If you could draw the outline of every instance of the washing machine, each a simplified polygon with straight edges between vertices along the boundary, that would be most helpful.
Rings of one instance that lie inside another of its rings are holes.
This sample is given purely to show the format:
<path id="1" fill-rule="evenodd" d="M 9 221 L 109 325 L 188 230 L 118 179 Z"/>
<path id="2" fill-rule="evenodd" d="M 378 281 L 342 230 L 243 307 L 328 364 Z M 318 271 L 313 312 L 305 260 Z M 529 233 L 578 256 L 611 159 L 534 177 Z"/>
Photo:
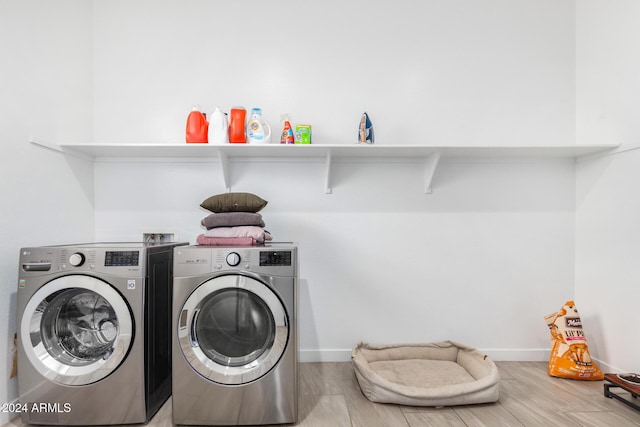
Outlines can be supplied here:
<path id="1" fill-rule="evenodd" d="M 296 315 L 297 305 L 297 246 L 290 243 L 272 244 L 261 246 L 235 247 L 193 246 L 176 248 L 174 256 L 173 341 L 173 420 L 176 425 L 257 425 L 295 423 L 297 419 L 298 368 Z"/>
<path id="2" fill-rule="evenodd" d="M 143 243 L 90 243 L 84 244 L 26 248 L 21 249 L 19 265 L 19 281 L 17 293 L 18 335 L 18 385 L 20 409 L 23 422 L 33 424 L 80 425 L 105 425 L 143 423 L 151 418 L 171 394 L 171 293 L 174 247 L 184 243 L 147 244 Z"/>

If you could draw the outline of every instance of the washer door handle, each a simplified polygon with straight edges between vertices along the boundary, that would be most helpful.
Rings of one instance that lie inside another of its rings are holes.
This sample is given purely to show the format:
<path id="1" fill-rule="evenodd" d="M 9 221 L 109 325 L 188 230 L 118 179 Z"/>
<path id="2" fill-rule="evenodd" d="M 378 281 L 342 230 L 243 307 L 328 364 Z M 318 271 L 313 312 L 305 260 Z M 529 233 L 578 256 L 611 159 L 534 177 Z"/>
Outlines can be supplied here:
<path id="1" fill-rule="evenodd" d="M 186 328 L 187 326 L 188 315 L 188 311 L 189 310 L 186 309 L 182 310 L 179 321 L 179 329 L 182 330 Z"/>
<path id="2" fill-rule="evenodd" d="M 193 319 L 191 323 L 190 333 L 189 333 L 191 345 L 191 347 L 199 347 L 195 333 L 195 327 L 197 323 L 198 316 L 200 312 L 201 308 L 198 308 L 194 310 Z M 187 310 L 183 310 L 183 313 L 187 313 Z M 186 314 L 185 317 L 186 319 Z"/>

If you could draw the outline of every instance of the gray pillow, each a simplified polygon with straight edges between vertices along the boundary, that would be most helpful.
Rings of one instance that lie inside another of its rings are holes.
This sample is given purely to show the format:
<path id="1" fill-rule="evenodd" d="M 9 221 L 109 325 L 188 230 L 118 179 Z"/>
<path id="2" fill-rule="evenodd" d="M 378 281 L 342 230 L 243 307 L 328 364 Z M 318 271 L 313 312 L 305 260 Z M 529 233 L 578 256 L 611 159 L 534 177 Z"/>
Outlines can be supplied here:
<path id="1" fill-rule="evenodd" d="M 267 205 L 268 202 L 257 196 L 255 194 L 242 192 L 232 192 L 212 196 L 203 201 L 200 206 L 205 209 L 215 213 L 228 212 L 250 212 L 254 213 L 258 212 Z"/>
<path id="2" fill-rule="evenodd" d="M 202 219 L 201 224 L 208 229 L 220 227 L 249 226 L 265 227 L 265 224 L 260 213 L 246 212 L 222 212 L 220 213 L 213 213 Z"/>

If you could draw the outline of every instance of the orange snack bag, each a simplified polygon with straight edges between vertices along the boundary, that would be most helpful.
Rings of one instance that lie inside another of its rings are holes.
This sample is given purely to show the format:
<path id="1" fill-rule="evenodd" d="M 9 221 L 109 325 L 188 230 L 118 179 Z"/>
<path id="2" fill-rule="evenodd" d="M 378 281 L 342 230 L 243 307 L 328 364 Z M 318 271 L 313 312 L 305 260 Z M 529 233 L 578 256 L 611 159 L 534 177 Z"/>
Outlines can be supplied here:
<path id="1" fill-rule="evenodd" d="M 605 377 L 595 362 L 591 359 L 581 323 L 581 319 L 573 301 L 567 301 L 559 312 L 546 315 L 545 320 L 550 331 L 552 347 L 548 368 L 548 375 L 556 377 L 583 380 L 601 380 Z"/>

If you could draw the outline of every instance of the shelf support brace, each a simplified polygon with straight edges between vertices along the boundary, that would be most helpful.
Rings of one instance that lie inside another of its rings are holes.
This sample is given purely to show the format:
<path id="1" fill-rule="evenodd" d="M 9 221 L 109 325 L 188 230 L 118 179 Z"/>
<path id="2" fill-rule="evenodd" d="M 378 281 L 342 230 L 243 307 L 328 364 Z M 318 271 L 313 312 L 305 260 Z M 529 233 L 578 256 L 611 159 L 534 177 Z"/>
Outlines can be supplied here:
<path id="1" fill-rule="evenodd" d="M 435 171 L 437 168 L 441 156 L 441 152 L 434 152 L 427 156 L 425 160 L 425 194 L 431 194 L 432 192 L 431 184 Z"/>
<path id="2" fill-rule="evenodd" d="M 331 194 L 332 192 L 331 179 L 331 167 L 332 159 L 331 150 L 328 150 L 327 153 L 326 157 L 325 170 L 325 194 Z"/>
<path id="3" fill-rule="evenodd" d="M 90 161 L 94 161 L 93 157 L 76 151 L 63 148 L 57 144 L 43 141 L 30 137 L 29 140 L 30 143 L 38 146 L 58 152 L 64 154 L 69 155 L 85 160 Z"/>
<path id="4" fill-rule="evenodd" d="M 30 143 L 41 146 L 42 147 L 62 153 L 64 153 L 63 149 L 58 145 L 54 143 L 46 142 L 38 140 L 30 136 L 29 141 Z"/>
<path id="5" fill-rule="evenodd" d="M 227 193 L 231 191 L 229 179 L 229 167 L 228 156 L 222 149 L 218 149 L 218 154 L 222 172 L 223 183 L 225 190 Z"/>

